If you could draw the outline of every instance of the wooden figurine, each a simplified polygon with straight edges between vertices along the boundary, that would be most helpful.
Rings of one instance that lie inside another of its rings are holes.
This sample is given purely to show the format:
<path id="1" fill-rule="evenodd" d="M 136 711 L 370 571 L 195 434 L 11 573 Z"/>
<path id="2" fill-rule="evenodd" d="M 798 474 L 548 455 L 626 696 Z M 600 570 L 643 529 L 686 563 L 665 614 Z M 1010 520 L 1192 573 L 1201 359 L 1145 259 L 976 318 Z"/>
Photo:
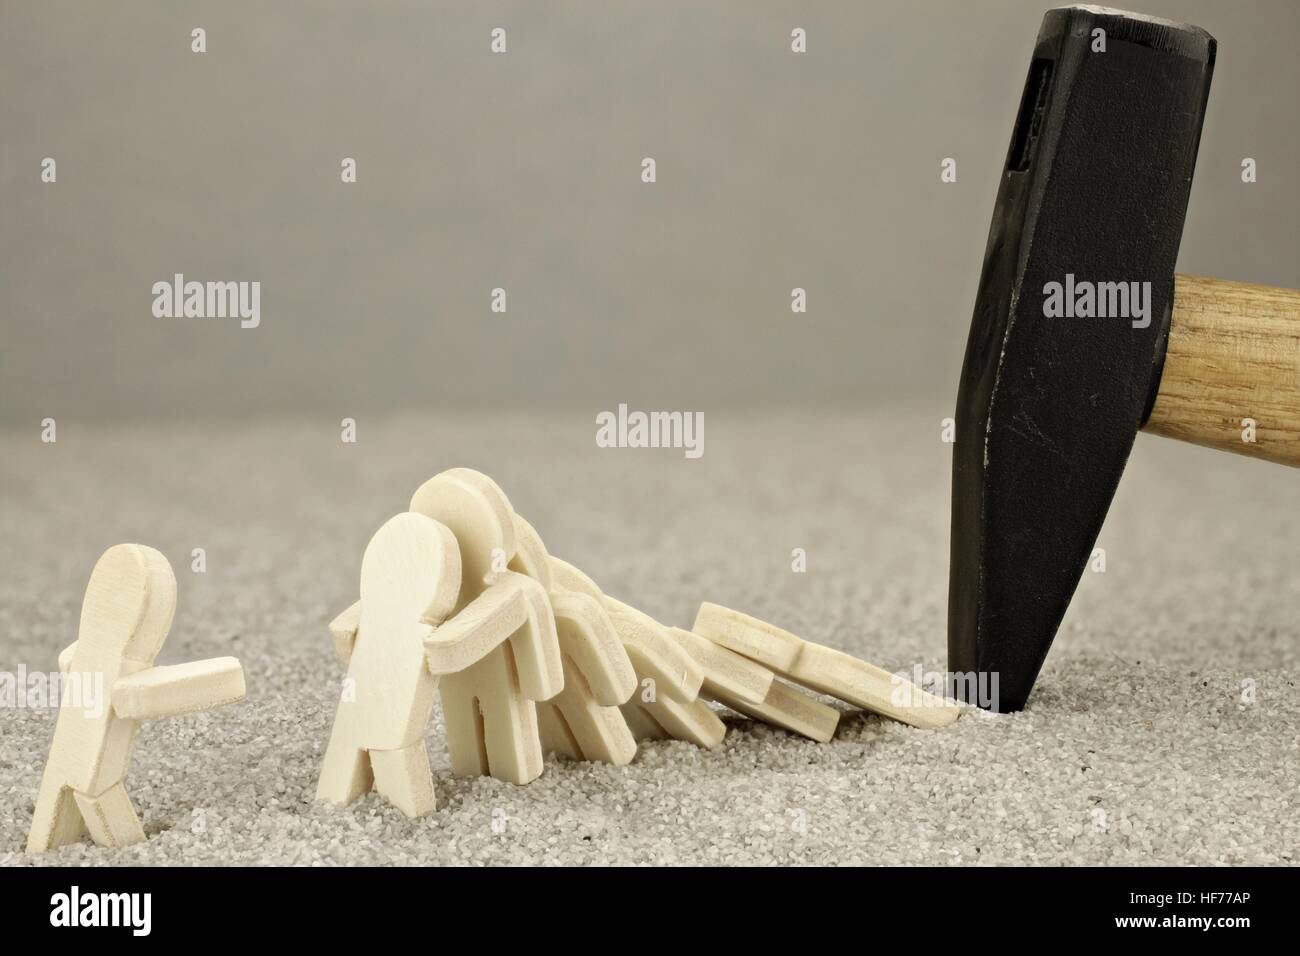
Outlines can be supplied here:
<path id="1" fill-rule="evenodd" d="M 152 666 L 170 630 L 176 603 L 176 580 L 167 559 L 155 549 L 136 544 L 121 544 L 108 549 L 95 564 L 84 598 L 77 641 L 59 655 L 60 670 L 85 682 L 102 681 L 103 696 L 92 703 L 63 700 L 38 796 L 26 850 L 36 854 L 80 839 L 86 831 L 99 846 L 119 847 L 146 839 L 124 783 L 140 722 L 204 710 L 244 699 L 244 674 L 237 658 L 225 657 L 170 666 Z"/>
<path id="2" fill-rule="evenodd" d="M 427 516 L 406 512 L 389 519 L 370 539 L 361 561 L 360 600 L 330 623 L 336 652 L 348 670 L 318 783 L 317 798 L 345 806 L 373 788 L 410 817 L 417 817 L 435 808 L 432 775 L 424 740 L 439 680 L 427 667 L 425 643 L 453 610 L 461 588 L 461 556 L 455 539 L 447 528 Z"/>
<path id="3" fill-rule="evenodd" d="M 599 600 L 588 593 L 564 588 L 555 583 L 549 554 L 536 530 L 519 515 L 515 515 L 517 553 L 510 567 L 540 582 L 549 593 L 563 659 L 564 688 L 555 698 L 538 704 L 537 711 L 543 751 L 560 753 L 576 760 L 599 761 L 622 766 L 632 761 L 638 746 L 619 708 L 638 690 L 637 674 L 612 622 Z"/>
<path id="4" fill-rule="evenodd" d="M 513 509 L 502 490 L 487 476 L 464 467 L 443 472 L 423 484 L 411 499 L 411 510 L 433 518 L 449 528 L 460 546 L 463 574 L 452 618 L 436 632 L 426 651 L 431 671 L 445 675 L 440 688 L 453 773 L 464 776 L 487 775 L 522 785 L 539 776 L 544 768 L 535 702 L 553 699 L 565 687 L 562 654 L 548 592 L 542 583 L 509 567 L 518 553 Z M 482 655 L 466 667 L 464 654 L 455 649 L 464 627 L 480 630 L 486 639 L 469 643 Z M 445 649 L 441 645 L 445 638 L 452 638 Z"/>
<path id="5" fill-rule="evenodd" d="M 638 740 L 671 738 L 688 741 L 705 748 L 716 746 L 725 736 L 725 725 L 704 700 L 699 699 L 705 672 L 670 634 L 668 629 L 647 615 L 603 593 L 585 573 L 565 561 L 553 557 L 551 561 L 555 581 L 560 587 L 590 595 L 601 602 L 630 658 L 638 680 L 638 689 L 621 709 L 629 728 Z"/>
<path id="6" fill-rule="evenodd" d="M 670 633 L 704 669 L 705 678 L 701 694 L 739 713 L 821 742 L 830 741 L 837 727 L 840 713 L 836 708 L 816 699 L 801 689 L 776 678 L 774 672 L 760 664 L 692 632 L 670 627 Z"/>
<path id="7" fill-rule="evenodd" d="M 959 707 L 879 668 L 832 648 L 810 642 L 761 620 L 711 603 L 703 603 L 697 615 L 693 632 L 756 662 L 797 683 L 860 707 L 920 728 L 935 728 L 948 725 L 959 717 Z"/>

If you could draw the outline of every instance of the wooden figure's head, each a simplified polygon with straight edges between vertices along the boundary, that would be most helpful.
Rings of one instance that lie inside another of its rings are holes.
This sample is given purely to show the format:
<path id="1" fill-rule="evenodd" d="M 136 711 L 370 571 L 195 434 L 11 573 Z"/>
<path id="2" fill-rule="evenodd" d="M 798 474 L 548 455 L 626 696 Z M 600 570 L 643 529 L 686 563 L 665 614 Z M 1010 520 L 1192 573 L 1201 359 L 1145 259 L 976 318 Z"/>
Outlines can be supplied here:
<path id="1" fill-rule="evenodd" d="M 424 514 L 405 512 L 392 517 L 373 535 L 363 554 L 360 585 L 362 614 L 376 622 L 382 619 L 390 630 L 396 628 L 418 633 L 417 624 L 438 625 L 452 612 L 461 587 L 461 558 L 456 539 L 448 528 Z"/>
<path id="2" fill-rule="evenodd" d="M 528 521 L 516 513 L 513 517 L 516 543 L 516 553 L 509 566 L 511 570 L 524 574 L 539 582 L 549 595 L 554 589 L 554 582 L 551 566 L 551 559 L 539 534 Z"/>
<path id="3" fill-rule="evenodd" d="M 601 590 L 589 576 L 577 567 L 558 557 L 551 556 L 549 560 L 553 582 L 556 587 L 575 592 L 588 595 L 598 600 L 604 601 L 604 596 Z"/>
<path id="4" fill-rule="evenodd" d="M 78 638 L 79 645 L 110 657 L 152 665 L 168 634 L 176 606 L 177 586 L 172 569 L 166 558 L 155 549 L 140 544 L 119 544 L 108 549 L 98 560 L 92 572 L 83 601 Z"/>
<path id="5" fill-rule="evenodd" d="M 457 612 L 481 594 L 489 578 L 506 569 L 517 553 L 513 509 L 501 488 L 488 476 L 468 468 L 455 468 L 438 474 L 423 484 L 411 498 L 410 510 L 427 516 L 446 526 L 459 544 L 462 572 L 461 594 L 452 613 Z"/>

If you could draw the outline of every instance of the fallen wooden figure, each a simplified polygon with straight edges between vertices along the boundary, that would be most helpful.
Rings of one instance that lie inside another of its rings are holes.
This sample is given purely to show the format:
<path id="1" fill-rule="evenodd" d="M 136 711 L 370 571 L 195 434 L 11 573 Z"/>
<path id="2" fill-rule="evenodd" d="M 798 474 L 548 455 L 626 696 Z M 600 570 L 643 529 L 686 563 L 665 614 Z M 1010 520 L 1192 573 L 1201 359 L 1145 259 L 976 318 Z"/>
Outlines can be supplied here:
<path id="1" fill-rule="evenodd" d="M 961 712 L 959 706 L 921 689 L 911 682 L 841 651 L 805 640 L 780 628 L 745 614 L 706 602 L 700 607 L 693 630 L 695 634 L 773 670 L 777 674 L 794 682 L 862 708 L 920 728 L 939 728 L 955 722 Z"/>
<path id="2" fill-rule="evenodd" d="M 709 749 L 721 743 L 728 728 L 711 702 L 816 741 L 831 740 L 842 712 L 808 692 L 812 690 L 920 727 L 940 727 L 956 719 L 959 708 L 871 665 L 725 608 L 705 603 L 692 631 L 669 627 L 605 593 L 585 572 L 549 554 L 537 530 L 514 511 L 504 493 L 486 474 L 455 467 L 425 482 L 413 495 L 409 511 L 392 518 L 373 538 L 362 561 L 361 599 L 330 624 L 336 654 L 349 669 L 316 796 L 345 806 L 372 787 L 409 816 L 422 816 L 436 806 L 424 739 L 436 692 L 441 692 L 452 772 L 526 784 L 542 773 L 545 752 L 620 765 L 631 762 L 642 739 L 678 739 Z"/>

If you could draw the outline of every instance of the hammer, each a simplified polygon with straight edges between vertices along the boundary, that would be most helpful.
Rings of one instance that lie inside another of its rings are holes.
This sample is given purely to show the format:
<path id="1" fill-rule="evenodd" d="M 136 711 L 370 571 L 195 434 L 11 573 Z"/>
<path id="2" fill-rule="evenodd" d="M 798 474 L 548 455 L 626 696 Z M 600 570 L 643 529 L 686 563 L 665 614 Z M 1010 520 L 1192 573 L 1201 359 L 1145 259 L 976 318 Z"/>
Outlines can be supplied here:
<path id="1" fill-rule="evenodd" d="M 954 696 L 993 711 L 1022 710 L 1092 550 L 1139 430 L 1300 467 L 1300 292 L 1174 274 L 1215 56 L 1216 40 L 1201 28 L 1100 7 L 1076 6 L 1047 11 L 1038 35 L 995 206 L 958 392 L 953 468 L 948 636 L 950 683 Z"/>

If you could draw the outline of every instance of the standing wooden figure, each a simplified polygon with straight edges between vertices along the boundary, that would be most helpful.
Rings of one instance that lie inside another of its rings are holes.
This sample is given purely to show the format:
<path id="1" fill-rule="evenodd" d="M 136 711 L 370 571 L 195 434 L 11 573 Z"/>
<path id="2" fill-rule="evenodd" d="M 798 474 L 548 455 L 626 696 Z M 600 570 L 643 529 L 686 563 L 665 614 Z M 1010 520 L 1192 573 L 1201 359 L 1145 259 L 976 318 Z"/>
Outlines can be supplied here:
<path id="1" fill-rule="evenodd" d="M 443 472 L 423 484 L 411 499 L 411 510 L 433 518 L 451 530 L 460 546 L 463 574 L 453 616 L 426 645 L 430 670 L 445 675 L 440 688 L 453 773 L 464 776 L 487 775 L 522 785 L 542 774 L 543 762 L 535 703 L 555 697 L 565 686 L 561 654 L 549 596 L 541 583 L 509 567 L 516 554 L 514 513 L 503 491 L 487 476 L 464 467 Z M 451 654 L 464 629 L 474 629 L 475 664 L 463 667 L 464 653 Z"/>
<path id="2" fill-rule="evenodd" d="M 97 844 L 116 848 L 146 839 L 124 784 L 140 721 L 196 712 L 243 699 L 245 692 L 243 671 L 237 658 L 226 657 L 157 668 L 152 665 L 168 634 L 176 604 L 176 580 L 167 559 L 155 549 L 136 544 L 121 544 L 108 549 L 94 566 L 84 598 L 77 641 L 60 654 L 60 670 L 83 681 L 102 681 L 103 696 L 92 703 L 67 701 L 61 706 L 34 813 L 27 849 L 32 854 L 79 840 L 86 831 Z"/>
<path id="3" fill-rule="evenodd" d="M 406 512 L 389 519 L 373 536 L 362 557 L 360 600 L 331 623 L 336 652 L 349 667 L 317 788 L 317 798 L 345 806 L 373 788 L 408 816 L 417 817 L 435 809 L 433 781 L 424 740 L 439 679 L 427 669 L 425 643 L 454 608 L 461 584 L 461 559 L 456 540 L 447 528 L 423 515 Z"/>

